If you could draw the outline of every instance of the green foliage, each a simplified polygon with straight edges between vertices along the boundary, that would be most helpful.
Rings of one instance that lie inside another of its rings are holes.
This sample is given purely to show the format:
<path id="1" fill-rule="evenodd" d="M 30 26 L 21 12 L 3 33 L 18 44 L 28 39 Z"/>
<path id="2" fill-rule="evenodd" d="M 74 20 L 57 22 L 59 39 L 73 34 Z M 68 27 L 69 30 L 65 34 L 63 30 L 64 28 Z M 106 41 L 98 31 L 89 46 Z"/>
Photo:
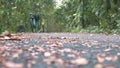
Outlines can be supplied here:
<path id="1" fill-rule="evenodd" d="M 54 0 L 0 0 L 0 23 L 1 31 L 8 30 L 14 32 L 16 32 L 17 26 L 21 25 L 21 24 L 25 25 L 27 31 L 31 31 L 30 28 L 29 20 L 30 16 L 30 14 L 38 14 L 42 16 L 40 17 L 46 21 L 48 21 L 50 17 L 50 15 L 53 13 L 54 9 L 53 11 L 55 3 Z"/>
<path id="2" fill-rule="evenodd" d="M 119 30 L 120 30 L 119 25 L 120 24 L 116 21 L 120 18 L 120 4 L 119 6 L 120 1 L 118 0 L 64 0 L 63 2 L 63 6 L 62 4 L 61 9 L 57 9 L 62 12 L 61 13 L 62 18 L 66 19 L 65 20 L 60 22 L 64 22 L 66 26 L 67 31 L 82 32 L 92 32 L 97 33 L 95 32 L 100 33 L 120 33 Z"/>
<path id="3" fill-rule="evenodd" d="M 76 32 L 81 32 L 104 33 L 120 33 L 120 1 L 118 0 L 62 0 L 62 5 L 58 8 L 55 7 L 55 0 L 0 0 L 0 32 L 7 30 L 14 32 L 16 32 L 17 26 L 21 25 L 21 24 L 25 25 L 26 29 L 26 32 L 30 32 L 31 31 L 29 22 L 30 14 L 38 14 L 42 17 L 41 18 L 42 25 L 37 25 L 39 26 L 38 31 L 44 31 L 49 32 L 53 31 Z"/>

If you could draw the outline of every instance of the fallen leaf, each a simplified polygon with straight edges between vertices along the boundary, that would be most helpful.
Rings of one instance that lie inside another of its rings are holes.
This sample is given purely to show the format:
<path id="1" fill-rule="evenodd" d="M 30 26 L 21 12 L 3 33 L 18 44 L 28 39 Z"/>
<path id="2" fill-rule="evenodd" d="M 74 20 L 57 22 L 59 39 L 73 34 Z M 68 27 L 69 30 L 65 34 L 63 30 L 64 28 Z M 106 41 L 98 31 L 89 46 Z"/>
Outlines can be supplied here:
<path id="1" fill-rule="evenodd" d="M 55 60 L 54 64 L 56 67 L 57 68 L 65 68 L 64 61 L 63 60 L 58 58 L 57 60 L 56 58 L 56 62 Z"/>
<path id="2" fill-rule="evenodd" d="M 8 61 L 9 62 L 5 62 L 2 64 L 6 67 L 4 68 L 24 68 L 24 65 L 21 63 L 16 63 Z"/>
<path id="3" fill-rule="evenodd" d="M 22 38 L 18 36 L 13 36 L 13 38 L 12 36 L 10 40 L 22 41 L 21 40 Z"/>
<path id="4" fill-rule="evenodd" d="M 43 61 L 47 63 L 48 65 L 53 64 L 58 68 L 64 68 L 64 61 L 62 59 L 54 57 L 55 56 L 51 56 L 51 57 L 44 59 Z"/>
<path id="5" fill-rule="evenodd" d="M 66 48 L 65 47 L 64 52 L 72 52 L 72 50 L 68 48 Z"/>
<path id="6" fill-rule="evenodd" d="M 50 57 L 42 60 L 48 64 L 50 64 L 54 62 L 55 62 L 56 58 L 57 57 L 52 56 Z"/>
<path id="7" fill-rule="evenodd" d="M 99 54 L 96 56 L 98 62 L 101 63 L 105 61 L 104 56 L 103 56 Z"/>
<path id="8" fill-rule="evenodd" d="M 110 48 L 106 49 L 103 51 L 110 51 L 112 49 Z"/>
<path id="9" fill-rule="evenodd" d="M 71 58 L 75 58 L 76 56 L 73 54 L 68 54 L 67 56 Z"/>
<path id="10" fill-rule="evenodd" d="M 1 44 L 0 47 L 0 52 L 4 50 L 4 48 Z"/>
<path id="11" fill-rule="evenodd" d="M 0 57 L 0 63 L 3 63 L 5 61 L 5 57 L 1 56 Z"/>
<path id="12" fill-rule="evenodd" d="M 37 48 L 36 51 L 41 52 L 45 52 L 45 49 L 39 46 L 34 47 Z"/>
<path id="13" fill-rule="evenodd" d="M 104 65 L 104 68 L 118 68 L 114 65 L 112 65 L 106 64 L 108 65 Z"/>
<path id="14" fill-rule="evenodd" d="M 54 47 L 63 48 L 63 44 L 59 42 L 54 42 L 56 43 L 49 43 L 50 48 L 51 47 Z"/>
<path id="15" fill-rule="evenodd" d="M 45 51 L 44 56 L 47 57 L 51 56 L 51 53 L 50 52 L 46 52 Z"/>
<path id="16" fill-rule="evenodd" d="M 120 56 L 120 53 L 118 51 L 117 56 Z"/>
<path id="17" fill-rule="evenodd" d="M 113 57 L 109 56 L 108 56 L 104 58 L 106 59 L 104 60 L 111 61 Z"/>
<path id="18" fill-rule="evenodd" d="M 78 58 L 74 60 L 71 61 L 71 63 L 79 65 L 84 65 L 88 64 L 88 60 L 85 58 L 80 58 L 82 57 Z"/>
<path id="19" fill-rule="evenodd" d="M 118 56 L 117 55 L 113 57 L 112 60 L 114 62 L 116 62 L 118 60 Z"/>
<path id="20" fill-rule="evenodd" d="M 20 54 L 16 53 L 11 56 L 14 58 L 16 58 L 20 56 L 18 55 Z"/>
<path id="21" fill-rule="evenodd" d="M 101 64 L 97 64 L 93 67 L 96 68 L 103 68 L 105 67 Z"/>
<path id="22" fill-rule="evenodd" d="M 4 36 L 5 41 L 6 40 L 10 40 L 11 38 L 7 36 Z"/>
<path id="23" fill-rule="evenodd" d="M 11 35 L 11 33 L 9 31 L 5 30 L 6 31 L 2 32 L 1 36 L 6 36 L 10 37 Z"/>

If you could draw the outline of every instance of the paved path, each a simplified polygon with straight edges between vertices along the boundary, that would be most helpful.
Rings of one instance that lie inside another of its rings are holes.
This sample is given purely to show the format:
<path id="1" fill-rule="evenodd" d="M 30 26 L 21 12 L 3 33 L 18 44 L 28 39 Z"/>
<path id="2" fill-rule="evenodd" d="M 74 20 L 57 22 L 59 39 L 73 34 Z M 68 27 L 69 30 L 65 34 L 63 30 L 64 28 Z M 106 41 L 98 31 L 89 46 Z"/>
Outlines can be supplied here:
<path id="1" fill-rule="evenodd" d="M 20 37 L 24 38 L 20 41 L 10 41 L 12 40 L 4 41 L 0 41 L 0 53 L 1 57 L 0 62 L 0 67 L 5 68 L 120 68 L 120 35 L 115 35 L 95 34 L 90 34 L 72 33 L 25 33 Z"/>

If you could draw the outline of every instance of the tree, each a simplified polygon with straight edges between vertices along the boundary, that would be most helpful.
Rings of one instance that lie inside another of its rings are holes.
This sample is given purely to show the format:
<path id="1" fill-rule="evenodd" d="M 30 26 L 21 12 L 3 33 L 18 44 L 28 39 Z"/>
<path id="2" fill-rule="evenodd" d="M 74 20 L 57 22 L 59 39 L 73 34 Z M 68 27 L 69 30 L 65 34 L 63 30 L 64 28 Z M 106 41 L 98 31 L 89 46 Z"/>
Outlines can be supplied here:
<path id="1" fill-rule="evenodd" d="M 0 25 L 2 29 L 1 31 L 5 30 L 9 30 L 15 32 L 17 28 L 17 26 L 22 24 L 25 25 L 27 31 L 30 31 L 30 27 L 29 23 L 30 13 L 35 14 L 36 14 L 36 13 L 41 15 L 43 20 L 44 18 L 46 21 L 50 18 L 46 19 L 43 17 L 48 17 L 52 15 L 50 14 L 52 14 L 54 10 L 53 11 L 55 3 L 54 0 L 1 0 L 0 3 L 0 9 L 3 9 L 1 10 L 0 11 L 0 20 L 1 18 L 0 24 L 2 25 Z"/>
<path id="2" fill-rule="evenodd" d="M 91 26 L 97 26 L 97 27 L 100 31 L 103 30 L 103 32 L 111 32 L 111 30 L 118 29 L 117 23 L 118 24 L 116 21 L 118 20 L 120 16 L 119 14 L 120 12 L 117 10 L 119 10 L 119 6 L 120 6 L 118 3 L 120 2 L 119 0 L 64 0 L 63 2 L 63 6 L 62 4 L 61 9 L 57 9 L 61 11 L 61 16 L 62 18 L 65 18 L 62 20 L 66 20 L 64 21 L 60 21 L 63 22 L 67 25 L 70 25 L 65 28 L 69 29 L 70 27 L 70 31 L 75 29 L 78 27 L 82 29 L 85 29 Z M 58 16 L 60 17 L 59 15 L 60 15 L 60 12 L 59 14 Z M 59 12 L 59 11 L 58 11 L 55 13 Z M 66 17 L 62 17 L 64 16 L 66 16 Z M 80 31 L 80 30 L 81 29 L 77 30 Z M 66 22 L 67 20 L 67 24 Z"/>

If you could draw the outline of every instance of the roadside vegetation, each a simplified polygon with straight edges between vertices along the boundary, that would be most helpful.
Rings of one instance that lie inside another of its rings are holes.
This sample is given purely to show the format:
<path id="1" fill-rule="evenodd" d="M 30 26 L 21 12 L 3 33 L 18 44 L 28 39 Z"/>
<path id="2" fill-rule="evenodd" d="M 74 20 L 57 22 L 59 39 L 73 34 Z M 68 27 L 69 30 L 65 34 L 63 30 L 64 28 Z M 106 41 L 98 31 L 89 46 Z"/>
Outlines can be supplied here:
<path id="1" fill-rule="evenodd" d="M 0 0 L 0 32 L 2 32 L 5 30 L 7 30 L 11 32 L 18 32 L 17 30 L 21 29 L 18 27 L 21 25 L 26 28 L 23 29 L 23 31 L 27 32 L 31 32 L 30 21 L 30 14 L 38 14 L 40 17 L 40 21 L 38 22 L 42 24 L 37 26 L 37 32 L 79 32 L 98 33 L 115 33 L 119 34 L 120 32 L 120 0 L 63 0 L 61 5 L 58 7 L 56 7 L 56 1 L 54 0 Z"/>

